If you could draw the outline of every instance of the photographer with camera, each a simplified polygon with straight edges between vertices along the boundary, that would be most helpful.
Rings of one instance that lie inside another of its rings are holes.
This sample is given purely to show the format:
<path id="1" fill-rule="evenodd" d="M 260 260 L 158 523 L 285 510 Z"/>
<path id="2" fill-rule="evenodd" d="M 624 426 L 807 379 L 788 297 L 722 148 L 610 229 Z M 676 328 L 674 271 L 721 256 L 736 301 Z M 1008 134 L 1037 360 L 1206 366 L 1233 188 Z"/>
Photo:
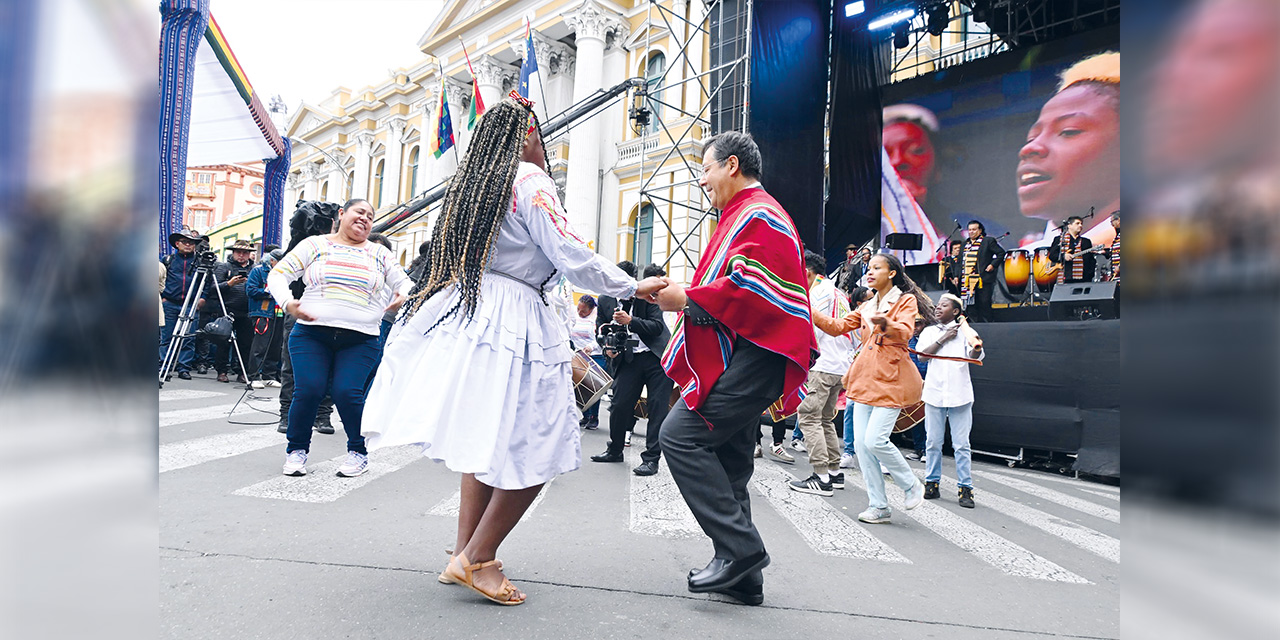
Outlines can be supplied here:
<path id="1" fill-rule="evenodd" d="M 231 256 L 228 261 L 218 264 L 214 271 L 214 280 L 220 291 L 223 304 L 223 314 L 232 317 L 232 328 L 235 337 L 234 342 L 238 362 L 247 368 L 249 361 L 249 351 L 253 338 L 253 323 L 249 315 L 249 298 L 246 291 L 248 277 L 254 266 L 251 256 L 257 247 L 249 240 L 236 240 L 231 247 Z M 224 383 L 230 382 L 228 374 L 231 368 L 232 343 L 220 344 L 214 366 L 218 373 L 217 380 Z M 242 370 L 237 373 L 236 383 L 244 384 L 248 382 Z"/>
<path id="2" fill-rule="evenodd" d="M 169 236 L 169 242 L 178 252 L 167 256 L 161 262 L 165 269 L 165 284 L 160 294 L 165 321 L 160 333 L 159 348 L 159 362 L 163 365 L 185 297 L 194 278 L 201 257 L 196 251 L 197 246 L 208 239 L 193 230 L 185 229 Z M 195 356 L 195 339 L 189 339 L 182 344 L 176 368 L 179 379 L 191 380 L 191 371 Z M 195 304 L 198 309 L 204 305 L 203 292 L 196 292 L 201 296 Z"/>
<path id="3" fill-rule="evenodd" d="M 643 389 L 647 391 L 648 427 L 645 450 L 641 453 L 642 463 L 633 470 L 636 475 L 647 476 L 656 474 L 661 453 L 659 441 L 660 428 L 669 411 L 670 396 L 674 385 L 661 366 L 660 357 L 665 350 L 671 334 L 657 305 L 638 298 L 621 301 L 603 297 L 596 320 L 609 319 L 599 327 L 598 336 L 606 356 L 612 360 L 615 373 L 614 395 L 610 413 L 610 442 L 605 452 L 591 458 L 596 462 L 619 462 L 623 460 L 622 452 L 626 439 L 636 425 L 635 407 Z M 644 277 L 666 275 L 659 266 L 652 264 L 645 268 Z M 627 260 L 617 265 L 634 278 L 635 266 Z M 604 300 L 612 302 L 611 309 L 606 308 Z"/>

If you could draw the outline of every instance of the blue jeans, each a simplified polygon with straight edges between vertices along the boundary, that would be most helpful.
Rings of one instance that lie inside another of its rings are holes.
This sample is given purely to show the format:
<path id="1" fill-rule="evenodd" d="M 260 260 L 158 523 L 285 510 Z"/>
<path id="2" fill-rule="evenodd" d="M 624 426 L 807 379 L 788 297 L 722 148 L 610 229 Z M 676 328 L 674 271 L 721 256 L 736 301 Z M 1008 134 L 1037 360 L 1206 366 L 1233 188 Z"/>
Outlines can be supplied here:
<path id="1" fill-rule="evenodd" d="M 926 476 L 927 481 L 937 482 L 941 479 L 942 453 L 946 425 L 949 417 L 958 485 L 964 487 L 972 487 L 971 472 L 971 451 L 969 438 L 972 425 L 972 403 L 956 407 L 936 407 L 926 403 L 926 429 L 928 434 Z"/>
<path id="2" fill-rule="evenodd" d="M 288 440 L 287 451 L 309 450 L 318 408 L 328 389 L 342 421 L 348 439 L 347 450 L 366 454 L 361 424 L 367 382 L 379 356 L 379 336 L 338 328 L 303 324 L 295 323 L 289 339 L 289 349 L 295 384 L 288 419 L 287 436 Z"/>
<path id="3" fill-rule="evenodd" d="M 159 342 L 159 355 L 158 362 L 163 363 L 181 310 L 181 306 L 167 301 L 162 301 L 165 317 L 165 324 L 161 330 Z M 175 368 L 176 372 L 189 372 L 192 368 L 196 353 L 195 338 L 189 338 L 182 343 Z M 189 330 L 195 328 L 194 320 Z"/>
<path id="4" fill-rule="evenodd" d="M 879 470 L 879 465 L 883 463 L 896 484 L 905 491 L 915 486 L 917 479 L 896 446 L 890 443 L 889 438 L 899 412 L 900 408 L 875 407 L 855 402 L 854 412 L 855 449 L 866 485 L 870 508 L 888 508 L 883 475 Z"/>
<path id="5" fill-rule="evenodd" d="M 844 453 L 852 456 L 856 455 L 853 422 L 854 424 L 854 403 L 851 401 L 847 401 L 844 417 L 844 426 L 843 431 L 844 445 Z"/>

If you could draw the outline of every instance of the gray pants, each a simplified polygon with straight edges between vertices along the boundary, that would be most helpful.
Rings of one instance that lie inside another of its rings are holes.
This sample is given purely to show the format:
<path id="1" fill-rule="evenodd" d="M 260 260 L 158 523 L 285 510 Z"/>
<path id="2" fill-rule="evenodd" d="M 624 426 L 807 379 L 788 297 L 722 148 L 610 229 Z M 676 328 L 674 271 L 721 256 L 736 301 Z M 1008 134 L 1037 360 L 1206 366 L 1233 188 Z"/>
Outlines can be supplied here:
<path id="1" fill-rule="evenodd" d="M 754 469 L 753 452 L 759 436 L 760 417 L 766 408 L 780 397 L 785 373 L 785 358 L 741 338 L 736 341 L 729 367 L 714 385 L 698 412 L 691 411 L 682 399 L 670 413 L 661 428 L 661 447 L 675 482 L 703 531 L 711 538 L 717 558 L 736 560 L 764 550 L 764 544 L 752 521 L 748 485 Z"/>
<path id="2" fill-rule="evenodd" d="M 281 349 L 281 372 L 280 413 L 282 423 L 286 423 L 292 401 L 295 384 L 291 360 L 287 346 L 289 336 L 296 322 L 296 318 L 291 315 L 285 314 L 282 337 L 285 347 Z M 333 400 L 327 392 L 318 406 L 317 421 L 323 420 L 328 421 L 334 409 Z"/>

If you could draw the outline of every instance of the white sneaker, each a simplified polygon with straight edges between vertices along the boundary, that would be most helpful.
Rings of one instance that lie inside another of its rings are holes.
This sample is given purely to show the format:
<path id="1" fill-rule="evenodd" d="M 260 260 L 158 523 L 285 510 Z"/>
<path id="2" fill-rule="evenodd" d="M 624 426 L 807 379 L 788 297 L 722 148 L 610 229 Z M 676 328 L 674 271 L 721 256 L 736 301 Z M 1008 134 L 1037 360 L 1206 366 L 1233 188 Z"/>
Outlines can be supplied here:
<path id="1" fill-rule="evenodd" d="M 368 459 L 367 455 L 352 451 L 349 451 L 345 460 L 335 474 L 339 477 L 355 477 L 361 475 L 367 471 L 368 463 Z"/>
<path id="2" fill-rule="evenodd" d="M 881 462 L 880 464 L 880 468 L 882 475 L 889 476 L 891 475 L 889 471 L 885 465 Z"/>
<path id="3" fill-rule="evenodd" d="M 282 387 L 282 382 L 275 380 L 266 380 L 264 383 L 266 387 L 277 388 Z"/>
<path id="4" fill-rule="evenodd" d="M 251 380 L 251 387 L 254 389 L 261 389 L 265 388 L 265 383 L 260 380 Z"/>
<path id="5" fill-rule="evenodd" d="M 293 476 L 306 476 L 306 471 L 305 466 L 307 459 L 307 451 L 303 450 L 295 450 L 288 453 L 283 469 L 284 475 Z"/>
<path id="6" fill-rule="evenodd" d="M 922 504 L 924 499 L 924 486 L 921 482 L 916 481 L 912 488 L 906 491 L 904 497 L 904 509 L 911 510 L 916 508 Z"/>
<path id="7" fill-rule="evenodd" d="M 877 524 L 890 522 L 891 512 L 888 508 L 868 508 L 857 516 L 858 520 L 866 523 Z"/>
<path id="8" fill-rule="evenodd" d="M 780 444 L 771 446 L 770 453 L 772 457 L 781 462 L 788 464 L 794 464 L 795 458 L 785 451 L 785 448 Z"/>
<path id="9" fill-rule="evenodd" d="M 763 458 L 762 448 L 760 444 L 756 444 L 753 456 L 755 458 Z"/>
<path id="10" fill-rule="evenodd" d="M 631 432 L 626 432 L 624 439 L 624 447 L 630 447 L 633 433 Z"/>
<path id="11" fill-rule="evenodd" d="M 792 449 L 801 452 L 807 451 L 803 441 L 798 439 L 793 439 L 791 442 Z"/>
<path id="12" fill-rule="evenodd" d="M 851 469 L 855 468 L 854 456 L 847 453 L 842 453 L 839 465 L 840 468 Z"/>
<path id="13" fill-rule="evenodd" d="M 923 465 L 927 468 L 928 463 L 927 452 L 920 460 Z"/>

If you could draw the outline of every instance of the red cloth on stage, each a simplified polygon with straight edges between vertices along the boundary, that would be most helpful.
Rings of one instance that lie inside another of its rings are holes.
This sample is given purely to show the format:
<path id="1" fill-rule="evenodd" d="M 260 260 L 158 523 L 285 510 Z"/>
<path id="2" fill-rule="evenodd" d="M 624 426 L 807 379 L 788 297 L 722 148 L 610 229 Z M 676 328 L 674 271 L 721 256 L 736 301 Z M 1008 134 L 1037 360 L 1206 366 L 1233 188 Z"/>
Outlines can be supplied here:
<path id="1" fill-rule="evenodd" d="M 810 310 L 802 245 L 792 220 L 773 197 L 760 188 L 747 188 L 735 195 L 725 208 L 697 268 L 686 296 L 719 322 L 712 324 L 691 324 L 682 312 L 662 363 L 669 376 L 682 387 L 682 395 L 688 407 L 697 411 L 731 360 L 734 341 L 738 336 L 788 359 L 782 396 L 784 413 L 793 413 L 805 396 L 803 384 L 817 352 Z"/>

